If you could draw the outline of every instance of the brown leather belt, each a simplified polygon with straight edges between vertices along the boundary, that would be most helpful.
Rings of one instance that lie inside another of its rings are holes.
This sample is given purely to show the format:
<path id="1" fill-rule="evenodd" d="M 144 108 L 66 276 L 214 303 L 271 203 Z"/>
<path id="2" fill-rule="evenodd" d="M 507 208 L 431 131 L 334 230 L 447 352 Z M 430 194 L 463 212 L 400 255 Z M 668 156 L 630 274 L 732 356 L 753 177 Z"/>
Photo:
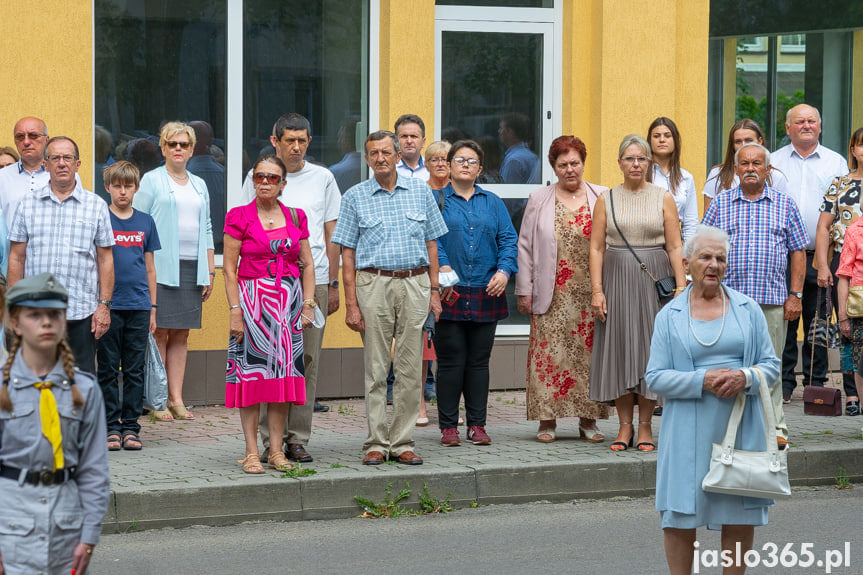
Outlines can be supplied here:
<path id="1" fill-rule="evenodd" d="M 423 266 L 410 270 L 400 270 L 396 271 L 388 270 L 383 270 L 375 268 L 364 268 L 358 271 L 365 272 L 381 276 L 396 278 L 406 278 L 424 274 L 428 272 L 428 266 Z"/>

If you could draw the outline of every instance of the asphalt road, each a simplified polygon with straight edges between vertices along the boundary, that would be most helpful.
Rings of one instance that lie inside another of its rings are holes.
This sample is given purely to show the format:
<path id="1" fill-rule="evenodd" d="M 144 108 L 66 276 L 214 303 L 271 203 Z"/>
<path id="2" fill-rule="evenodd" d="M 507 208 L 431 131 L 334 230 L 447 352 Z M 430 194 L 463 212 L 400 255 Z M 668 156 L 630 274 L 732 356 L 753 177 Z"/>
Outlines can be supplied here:
<path id="1" fill-rule="evenodd" d="M 459 510 L 448 514 L 390 519 L 360 519 L 279 523 L 259 522 L 234 526 L 160 530 L 105 536 L 94 554 L 90 574 L 146 575 L 173 572 L 192 574 L 282 574 L 286 573 L 357 574 L 413 573 L 418 574 L 500 574 L 517 573 L 632 574 L 643 575 L 667 573 L 658 518 L 651 499 L 622 499 L 554 504 L 502 505 Z M 770 525 L 756 529 L 756 545 L 761 562 L 746 573 L 820 573 L 863 574 L 863 484 L 847 491 L 828 488 L 797 490 L 791 500 L 781 502 L 770 512 Z M 719 533 L 698 530 L 702 562 L 699 573 L 721 573 L 721 568 L 709 567 L 712 551 L 719 547 Z M 810 568 L 800 566 L 808 560 L 807 551 L 812 553 Z M 846 560 L 846 541 L 850 548 L 850 558 Z M 774 544 L 776 548 L 774 559 L 769 556 Z"/>

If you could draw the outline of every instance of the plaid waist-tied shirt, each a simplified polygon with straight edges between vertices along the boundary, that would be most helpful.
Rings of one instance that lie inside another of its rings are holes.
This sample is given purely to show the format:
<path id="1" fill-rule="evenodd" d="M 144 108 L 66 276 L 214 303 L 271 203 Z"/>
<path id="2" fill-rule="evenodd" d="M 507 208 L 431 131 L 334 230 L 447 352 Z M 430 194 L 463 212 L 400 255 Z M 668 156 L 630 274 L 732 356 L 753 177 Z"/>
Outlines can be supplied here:
<path id="1" fill-rule="evenodd" d="M 803 249 L 807 246 L 808 238 L 804 222 L 795 202 L 789 197 L 766 185 L 761 196 L 753 200 L 747 199 L 739 187 L 718 195 L 711 203 L 702 221 L 703 224 L 718 227 L 728 233 L 731 247 L 728 257 L 728 265 L 724 283 L 730 287 L 745 294 L 761 304 L 772 305 L 784 305 L 787 298 L 786 271 L 789 253 Z"/>
<path id="2" fill-rule="evenodd" d="M 19 204 L 15 213 L 9 235 L 10 242 L 27 242 L 24 278 L 50 271 L 66 288 L 69 295 L 67 319 L 72 320 L 84 319 L 94 313 L 98 304 L 98 273 L 96 257 L 96 247 L 111 247 L 114 242 L 108 207 L 105 201 L 95 194 L 83 189 L 80 185 L 61 203 L 51 191 L 49 184 L 41 189 L 24 197 Z"/>
<path id="3" fill-rule="evenodd" d="M 332 242 L 356 250 L 356 270 L 370 267 L 392 271 L 408 270 L 429 265 L 428 249 L 425 242 L 433 240 L 446 233 L 447 229 L 430 187 L 424 181 L 399 175 L 393 193 L 382 188 L 374 177 L 352 187 L 343 198 L 338 220 L 332 238 Z"/>
<path id="4" fill-rule="evenodd" d="M 459 285 L 453 288 L 460 295 L 456 302 L 452 305 L 442 301 L 442 310 L 440 320 L 483 322 L 492 322 L 504 319 L 509 316 L 506 295 L 492 296 L 487 293 L 485 286 L 468 287 Z"/>

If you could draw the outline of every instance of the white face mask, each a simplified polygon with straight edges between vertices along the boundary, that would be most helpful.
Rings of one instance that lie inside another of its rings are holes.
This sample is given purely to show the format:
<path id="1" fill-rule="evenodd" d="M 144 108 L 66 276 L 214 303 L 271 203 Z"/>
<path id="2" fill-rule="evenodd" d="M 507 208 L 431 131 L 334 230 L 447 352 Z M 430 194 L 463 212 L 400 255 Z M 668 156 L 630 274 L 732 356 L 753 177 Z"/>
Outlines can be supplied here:
<path id="1" fill-rule="evenodd" d="M 448 287 L 455 286 L 459 281 L 459 277 L 457 273 L 453 270 L 448 272 L 439 272 L 438 280 L 441 287 Z"/>

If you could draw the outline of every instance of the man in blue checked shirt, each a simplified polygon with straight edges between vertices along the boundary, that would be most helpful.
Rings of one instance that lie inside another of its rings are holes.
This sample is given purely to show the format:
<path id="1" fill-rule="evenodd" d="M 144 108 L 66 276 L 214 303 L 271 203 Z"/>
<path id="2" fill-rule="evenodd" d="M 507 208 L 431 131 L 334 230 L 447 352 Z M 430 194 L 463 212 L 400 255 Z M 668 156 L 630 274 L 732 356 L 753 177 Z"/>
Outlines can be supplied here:
<path id="1" fill-rule="evenodd" d="M 366 404 L 369 436 L 363 445 L 363 465 L 379 465 L 387 459 L 409 465 L 420 465 L 423 461 L 414 451 L 413 431 L 420 407 L 423 372 L 421 341 L 422 329 L 429 311 L 439 318 L 441 310 L 437 245 L 435 239 L 448 232 L 430 187 L 419 179 L 400 176 L 395 169 L 400 157 L 398 140 L 391 131 L 379 131 L 368 135 L 365 144 L 365 159 L 375 176 L 353 187 L 344 195 L 332 242 L 342 246 L 343 282 L 345 293 L 346 325 L 363 336 Z M 399 385 L 394 388 L 393 423 L 388 427 L 386 415 L 386 383 L 393 334 L 395 334 L 394 371 Z"/>
<path id="2" fill-rule="evenodd" d="M 776 355 L 780 358 L 785 344 L 787 322 L 795 320 L 800 316 L 806 257 L 804 250 L 808 241 L 805 225 L 795 202 L 789 197 L 766 185 L 767 175 L 770 169 L 770 152 L 759 143 L 746 143 L 735 153 L 735 169 L 740 180 L 740 185 L 717 196 L 706 211 L 702 223 L 720 228 L 728 233 L 731 246 L 728 255 L 728 267 L 725 284 L 745 294 L 759 303 L 765 315 Z M 782 406 L 782 387 L 780 378 L 770 387 L 780 445 L 787 444 L 788 431 Z M 786 286 L 786 268 L 790 259 L 790 293 Z"/>

